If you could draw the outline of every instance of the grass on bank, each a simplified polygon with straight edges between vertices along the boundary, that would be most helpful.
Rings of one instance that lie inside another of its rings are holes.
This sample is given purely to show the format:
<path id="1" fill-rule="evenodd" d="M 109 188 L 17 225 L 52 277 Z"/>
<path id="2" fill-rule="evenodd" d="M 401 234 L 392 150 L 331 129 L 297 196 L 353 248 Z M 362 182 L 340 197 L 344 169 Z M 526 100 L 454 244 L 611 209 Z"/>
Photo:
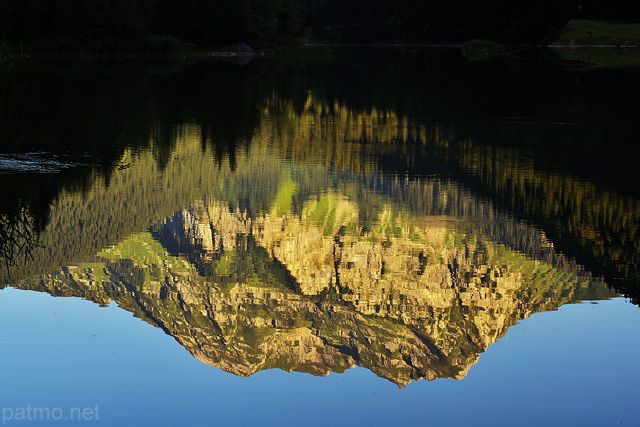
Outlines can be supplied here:
<path id="1" fill-rule="evenodd" d="M 550 45 L 555 46 L 568 46 L 572 45 L 579 46 L 640 46 L 640 23 L 633 23 L 617 21 L 574 20 L 573 20 L 572 20 L 560 31 L 559 38 Z"/>

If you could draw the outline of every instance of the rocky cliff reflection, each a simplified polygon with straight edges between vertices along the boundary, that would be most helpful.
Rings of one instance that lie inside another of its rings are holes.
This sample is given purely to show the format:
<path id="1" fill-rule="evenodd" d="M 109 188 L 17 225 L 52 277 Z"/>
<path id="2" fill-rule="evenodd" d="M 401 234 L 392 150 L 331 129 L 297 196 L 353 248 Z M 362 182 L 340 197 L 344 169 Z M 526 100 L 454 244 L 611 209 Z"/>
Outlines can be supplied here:
<path id="1" fill-rule="evenodd" d="M 452 182 L 425 178 L 417 180 L 376 173 L 353 176 L 333 173 L 321 165 L 306 164 L 299 166 L 270 155 L 266 145 L 255 145 L 255 152 L 239 157 L 233 174 L 223 165 L 217 169 L 193 167 L 200 141 L 188 138 L 162 175 L 148 172 L 154 165 L 141 155 L 133 167 L 114 177 L 109 187 L 86 193 L 82 204 L 69 197 L 52 211 L 52 221 L 42 241 L 62 242 L 68 220 L 78 217 L 85 229 L 104 229 L 107 223 L 119 226 L 110 207 L 127 203 L 131 221 L 144 221 L 136 212 L 158 213 L 154 206 L 137 206 L 132 195 L 149 192 L 141 201 L 162 205 L 195 186 L 208 194 L 142 232 L 129 237 L 84 262 L 15 285 L 60 296 L 80 296 L 104 305 L 111 301 L 171 335 L 199 360 L 243 377 L 271 367 L 322 375 L 359 365 L 402 386 L 415 379 L 462 378 L 490 344 L 505 334 L 511 325 L 537 311 L 552 310 L 565 303 L 614 295 L 603 283 L 557 252 L 542 232 L 494 209 L 490 203 Z M 177 182 L 186 183 L 173 195 L 168 189 Z M 193 184 L 207 177 L 210 184 L 198 187 Z M 183 181 L 169 179 L 174 172 Z M 419 206 L 430 205 L 426 214 Z M 73 213 L 85 209 L 92 213 Z"/>

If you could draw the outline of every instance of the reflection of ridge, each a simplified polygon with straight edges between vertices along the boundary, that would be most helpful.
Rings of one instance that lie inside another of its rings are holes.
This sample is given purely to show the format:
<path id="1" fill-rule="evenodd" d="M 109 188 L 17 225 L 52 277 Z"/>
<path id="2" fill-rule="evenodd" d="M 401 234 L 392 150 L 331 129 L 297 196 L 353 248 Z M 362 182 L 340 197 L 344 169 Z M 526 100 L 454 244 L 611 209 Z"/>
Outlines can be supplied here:
<path id="1" fill-rule="evenodd" d="M 389 205 L 379 211 L 379 220 L 360 225 L 357 205 L 339 194 L 329 193 L 303 203 L 300 215 L 274 212 L 251 216 L 209 199 L 175 213 L 151 230 L 169 246 L 187 251 L 187 258 L 171 256 L 147 233 L 139 234 L 100 254 L 88 264 L 63 270 L 20 286 L 59 295 L 77 295 L 104 304 L 114 298 L 120 306 L 171 334 L 199 360 L 244 377 L 269 367 L 325 375 L 359 365 L 402 386 L 415 379 L 462 378 L 487 346 L 503 335 L 511 325 L 537 311 L 550 310 L 583 297 L 598 298 L 610 294 L 570 272 L 535 261 L 486 240 L 451 229 L 445 219 L 424 217 L 394 211 Z M 335 254 L 336 243 L 341 246 L 341 254 Z"/>

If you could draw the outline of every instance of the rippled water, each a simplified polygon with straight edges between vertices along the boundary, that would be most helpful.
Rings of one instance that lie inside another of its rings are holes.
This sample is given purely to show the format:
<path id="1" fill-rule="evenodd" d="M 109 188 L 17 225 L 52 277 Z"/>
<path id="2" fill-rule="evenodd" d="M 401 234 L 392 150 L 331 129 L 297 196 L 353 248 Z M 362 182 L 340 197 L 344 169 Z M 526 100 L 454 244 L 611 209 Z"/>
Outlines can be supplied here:
<path id="1" fill-rule="evenodd" d="M 27 421 L 28 408 L 38 408 L 29 421 L 101 421 L 107 424 L 248 424 L 407 424 L 598 425 L 632 421 L 639 416 L 634 397 L 640 374 L 633 359 L 640 334 L 637 309 L 640 200 L 634 184 L 638 105 L 630 69 L 605 65 L 594 69 L 550 70 L 541 62 L 516 57 L 469 63 L 454 49 L 323 49 L 308 57 L 289 61 L 258 60 L 241 67 L 217 62 L 101 65 L 47 64 L 33 68 L 24 103 L 14 107 L 16 124 L 5 126 L 1 202 L 2 309 L 2 402 L 5 421 Z"/>
<path id="2" fill-rule="evenodd" d="M 67 162 L 55 155 L 51 156 L 45 152 L 33 152 L 31 153 L 20 153 L 0 154 L 0 173 L 5 174 L 28 173 L 56 173 L 60 172 L 64 169 L 82 165 L 74 162 Z"/>

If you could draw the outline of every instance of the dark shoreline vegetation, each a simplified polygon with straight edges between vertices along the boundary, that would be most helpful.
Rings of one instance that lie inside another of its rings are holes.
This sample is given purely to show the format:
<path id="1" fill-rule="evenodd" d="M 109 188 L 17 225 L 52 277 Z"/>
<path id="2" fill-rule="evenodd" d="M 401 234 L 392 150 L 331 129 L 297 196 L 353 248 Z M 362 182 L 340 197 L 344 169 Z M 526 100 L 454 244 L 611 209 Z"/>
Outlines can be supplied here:
<path id="1" fill-rule="evenodd" d="M 560 0 L 522 1 L 492 0 L 481 2 L 461 0 L 192 0 L 181 2 L 166 0 L 93 0 L 82 2 L 75 0 L 1 0 L 0 5 L 0 31 L 3 43 L 16 54 L 106 54 L 164 54 L 192 49 L 221 48 L 241 41 L 257 49 L 309 41 L 329 43 L 385 43 L 458 44 L 475 39 L 488 40 L 504 44 L 549 44 L 564 36 L 574 39 L 586 30 L 596 39 L 608 40 L 609 27 L 586 27 L 579 21 L 575 21 L 572 33 L 563 30 L 572 19 L 600 21 L 622 20 L 629 22 L 640 19 L 640 6 L 634 1 L 576 0 Z"/>
<path id="2" fill-rule="evenodd" d="M 234 170 L 237 156 L 251 147 L 254 132 L 265 123 L 264 111 L 288 112 L 268 118 L 282 127 L 291 126 L 286 117 L 303 115 L 309 92 L 330 116 L 340 117 L 339 105 L 349 114 L 369 115 L 372 104 L 378 110 L 417 123 L 425 118 L 452 133 L 447 138 L 431 140 L 421 152 L 426 140 L 414 137 L 374 141 L 365 138 L 336 143 L 380 144 L 381 150 L 376 159 L 380 174 L 404 174 L 409 163 L 413 175 L 456 172 L 456 180 L 510 212 L 541 227 L 554 240 L 558 248 L 623 293 L 637 300 L 639 294 L 640 264 L 632 230 L 637 212 L 634 206 L 626 217 L 614 215 L 601 236 L 592 237 L 592 229 L 603 226 L 590 210 L 576 207 L 574 197 L 584 196 L 596 201 L 591 209 L 607 211 L 613 207 L 607 188 L 613 188 L 625 195 L 615 202 L 635 206 L 640 195 L 635 185 L 636 132 L 620 135 L 606 123 L 633 122 L 640 113 L 638 105 L 621 102 L 618 93 L 628 93 L 627 100 L 640 97 L 627 83 L 634 71 L 611 78 L 608 71 L 543 71 L 554 75 L 553 80 L 530 80 L 525 87 L 517 76 L 532 72 L 528 64 L 501 56 L 490 61 L 470 62 L 456 49 L 425 50 L 419 49 L 360 48 L 342 49 L 335 47 L 331 58 L 322 55 L 288 60 L 260 60 L 241 66 L 223 62 L 167 60 L 129 61 L 14 61 L 11 66 L 19 96 L 3 97 L 0 106 L 4 120 L 2 128 L 3 153 L 48 153 L 60 161 L 76 165 L 52 175 L 23 173 L 0 175 L 3 186 L 0 203 L 4 240 L 1 255 L 9 260 L 26 255 L 48 222 L 50 208 L 62 193 L 86 194 L 98 180 L 107 183 L 129 164 L 125 154 L 152 150 L 158 169 L 165 169 L 176 147 L 176 128 L 185 123 L 197 123 L 202 128 L 202 144 L 212 150 L 217 163 L 228 162 Z M 568 129 L 555 123 L 594 121 L 580 138 L 568 134 L 563 146 L 553 136 Z M 581 106 L 580 85 L 600 86 L 596 107 L 586 115 Z M 521 153 L 534 160 L 532 164 L 522 163 L 517 186 L 506 173 Z M 530 118 L 550 123 L 528 134 L 528 139 L 514 138 Z M 288 155 L 294 160 L 305 161 L 309 149 L 295 146 Z M 540 170 L 535 159 L 551 157 L 558 170 Z M 546 202 L 538 195 L 548 193 L 551 188 L 565 188 L 559 198 Z M 399 143 L 406 144 L 407 152 L 385 154 L 384 146 Z M 586 187 L 578 181 L 558 180 L 558 172 L 585 178 Z M 390 86 L 381 98 L 370 93 L 369 86 Z M 75 255 L 73 260 L 95 255 L 90 244 Z M 376 70 L 365 66 L 383 54 L 385 65 Z M 118 235 L 126 236 L 141 224 L 124 224 Z M 425 95 L 408 100 L 394 95 L 413 91 Z M 557 99 L 551 110 L 546 99 L 550 89 Z M 483 169 L 473 169 L 475 155 L 485 163 Z M 450 97 L 453 84 L 465 100 Z M 344 171 L 355 170 L 353 164 L 344 164 Z M 274 195 L 263 194 L 267 206 Z M 620 254 L 611 261 L 607 255 L 613 251 Z M 448 64 L 448 68 L 435 68 L 433 64 Z M 94 102 L 85 101 L 89 93 Z M 621 229 L 631 230 L 617 236 Z"/>

